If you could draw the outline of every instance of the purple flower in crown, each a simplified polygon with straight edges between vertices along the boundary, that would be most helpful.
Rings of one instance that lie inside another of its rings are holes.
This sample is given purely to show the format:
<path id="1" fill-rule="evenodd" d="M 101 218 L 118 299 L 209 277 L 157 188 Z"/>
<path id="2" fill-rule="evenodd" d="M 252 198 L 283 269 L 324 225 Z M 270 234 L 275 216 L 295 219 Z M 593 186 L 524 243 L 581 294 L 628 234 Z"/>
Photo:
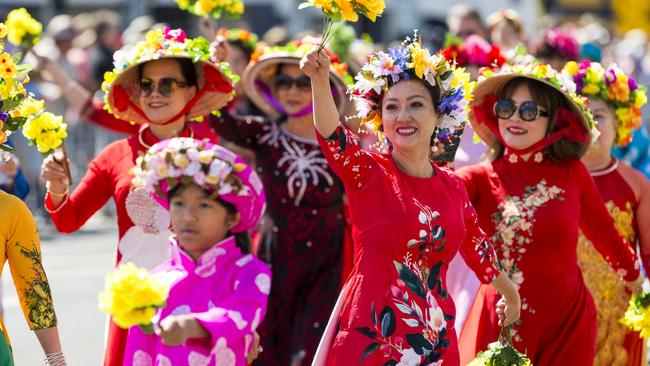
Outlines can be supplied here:
<path id="1" fill-rule="evenodd" d="M 616 71 L 610 68 L 606 70 L 603 76 L 606 84 L 608 86 L 611 84 L 616 83 L 617 80 Z"/>
<path id="2" fill-rule="evenodd" d="M 401 46 L 397 47 L 389 48 L 388 53 L 393 60 L 395 65 L 396 65 L 403 70 L 409 69 L 406 65 L 410 57 L 410 52 L 406 47 Z"/>
<path id="3" fill-rule="evenodd" d="M 464 94 L 462 88 L 456 88 L 451 94 L 446 97 L 442 98 L 437 108 L 436 107 L 436 112 L 441 115 L 445 114 L 449 114 L 453 111 L 457 110 L 461 108 L 459 103 L 464 99 Z"/>
<path id="4" fill-rule="evenodd" d="M 9 113 L 4 111 L 0 111 L 0 121 L 5 122 L 7 119 L 9 115 Z"/>
<path id="5" fill-rule="evenodd" d="M 638 85 L 634 79 L 630 77 L 629 79 L 628 77 L 628 86 L 631 92 L 636 91 L 634 90 L 638 89 Z"/>

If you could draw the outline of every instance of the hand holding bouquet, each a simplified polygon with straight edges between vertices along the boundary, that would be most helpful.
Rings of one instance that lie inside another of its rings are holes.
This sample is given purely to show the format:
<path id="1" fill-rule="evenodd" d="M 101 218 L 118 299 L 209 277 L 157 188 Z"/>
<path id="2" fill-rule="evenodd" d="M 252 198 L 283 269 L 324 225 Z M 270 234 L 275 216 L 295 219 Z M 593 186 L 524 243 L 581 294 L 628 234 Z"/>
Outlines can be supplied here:
<path id="1" fill-rule="evenodd" d="M 488 345 L 488 350 L 483 351 L 478 353 L 475 359 L 468 364 L 468 366 L 532 366 L 531 362 L 527 357 L 527 356 L 517 351 L 512 344 L 510 334 L 510 326 L 502 327 L 499 340 Z"/>

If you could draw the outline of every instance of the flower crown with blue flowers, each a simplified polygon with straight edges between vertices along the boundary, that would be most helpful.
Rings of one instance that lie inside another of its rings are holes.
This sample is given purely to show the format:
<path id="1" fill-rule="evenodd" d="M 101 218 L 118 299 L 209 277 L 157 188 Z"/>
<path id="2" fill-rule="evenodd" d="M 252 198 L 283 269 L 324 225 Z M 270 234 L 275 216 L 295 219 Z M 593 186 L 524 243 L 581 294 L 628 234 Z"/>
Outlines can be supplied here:
<path id="1" fill-rule="evenodd" d="M 441 94 L 441 99 L 435 110 L 442 119 L 438 127 L 438 138 L 443 141 L 447 137 L 455 134 L 463 129 L 468 116 L 469 105 L 475 83 L 470 81 L 470 77 L 464 68 L 457 68 L 451 64 L 441 55 L 431 55 L 428 49 L 422 47 L 416 32 L 413 38 L 407 37 L 400 46 L 388 49 L 388 53 L 379 51 L 370 55 L 369 60 L 355 77 L 356 82 L 348 88 L 348 93 L 356 105 L 357 113 L 354 117 L 360 118 L 362 122 L 373 127 L 378 136 L 382 137 L 380 128 L 382 124 L 381 113 L 381 101 L 389 86 L 401 81 L 417 77 L 430 85 L 439 87 Z"/>

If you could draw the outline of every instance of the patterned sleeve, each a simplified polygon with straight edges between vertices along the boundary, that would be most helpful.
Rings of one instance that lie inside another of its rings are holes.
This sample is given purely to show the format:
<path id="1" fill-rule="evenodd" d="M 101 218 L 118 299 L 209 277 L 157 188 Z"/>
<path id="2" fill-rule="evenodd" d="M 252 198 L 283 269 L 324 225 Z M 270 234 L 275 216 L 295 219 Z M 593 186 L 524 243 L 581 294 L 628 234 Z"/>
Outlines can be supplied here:
<path id="1" fill-rule="evenodd" d="M 3 195 L 1 199 L 12 200 L 11 205 L 5 213 L 3 223 L 6 231 L 3 235 L 5 239 L 6 253 L 12 276 L 19 298 L 21 307 L 30 329 L 37 330 L 58 326 L 49 284 L 42 263 L 39 236 L 35 221 L 30 211 L 22 201 L 13 196 Z"/>
<path id="2" fill-rule="evenodd" d="M 235 288 L 231 295 L 211 309 L 202 313 L 193 313 L 195 319 L 210 333 L 210 349 L 216 353 L 217 363 L 219 365 L 219 354 L 234 352 L 237 358 L 236 365 L 245 365 L 245 356 L 251 348 L 253 343 L 253 333 L 264 318 L 266 311 L 268 296 L 270 292 L 271 276 L 269 267 L 261 261 L 254 259 L 251 254 L 249 261 L 244 263 L 234 283 Z M 244 345 L 243 349 L 238 349 L 242 343 Z M 197 342 L 193 339 L 190 343 Z"/>
<path id="3" fill-rule="evenodd" d="M 636 220 L 638 231 L 638 239 L 641 256 L 646 274 L 650 274 L 650 225 L 647 223 L 650 223 L 650 181 L 639 173 L 638 176 L 638 184 L 639 188 L 638 199 L 638 205 L 636 211 Z"/>
<path id="4" fill-rule="evenodd" d="M 358 142 L 358 138 L 352 134 L 352 132 L 340 123 L 330 137 L 325 138 L 316 130 L 317 138 L 322 151 L 327 160 L 330 167 L 339 177 L 347 188 L 356 189 L 363 189 L 368 183 L 368 171 L 372 167 L 373 159 L 371 154 L 361 149 Z"/>
<path id="5" fill-rule="evenodd" d="M 592 242 L 598 251 L 611 267 L 615 271 L 626 281 L 634 281 L 639 275 L 639 263 L 631 246 L 620 235 L 616 229 L 612 218 L 607 210 L 594 182 L 586 168 L 580 161 L 574 161 L 571 167 L 572 174 L 576 177 L 578 185 L 582 188 L 580 218 L 580 228 L 588 239 Z"/>
<path id="6" fill-rule="evenodd" d="M 211 114 L 207 119 L 219 136 L 241 147 L 247 148 L 255 151 L 261 145 L 263 137 L 268 134 L 272 127 L 272 122 L 261 117 L 253 116 L 237 116 L 225 108 L 221 110 L 221 117 L 217 117 Z"/>
<path id="7" fill-rule="evenodd" d="M 486 235 L 480 227 L 477 214 L 469 199 L 465 187 L 457 177 L 463 210 L 463 216 L 466 233 L 464 240 L 460 248 L 461 255 L 467 264 L 481 282 L 485 284 L 491 283 L 499 274 L 499 268 L 497 256 L 492 243 L 488 239 Z"/>
<path id="8" fill-rule="evenodd" d="M 66 233 L 71 233 L 77 230 L 96 212 L 109 200 L 112 195 L 113 189 L 112 181 L 102 162 L 101 157 L 106 155 L 106 150 L 90 163 L 86 174 L 73 192 L 60 203 L 58 207 L 54 207 L 49 192 L 45 198 L 45 206 L 48 211 L 58 231 Z"/>

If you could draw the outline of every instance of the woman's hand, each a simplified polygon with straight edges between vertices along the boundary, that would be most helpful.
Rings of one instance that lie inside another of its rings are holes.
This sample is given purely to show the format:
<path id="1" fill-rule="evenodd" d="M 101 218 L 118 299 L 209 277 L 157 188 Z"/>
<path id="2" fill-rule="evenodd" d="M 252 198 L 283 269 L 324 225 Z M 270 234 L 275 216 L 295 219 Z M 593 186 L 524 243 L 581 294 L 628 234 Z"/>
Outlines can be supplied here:
<path id="1" fill-rule="evenodd" d="M 209 336 L 207 330 L 201 326 L 195 318 L 190 314 L 185 315 L 175 316 L 169 316 L 162 320 L 155 329 L 156 334 L 161 337 L 162 343 L 168 346 L 174 346 L 183 344 L 190 338 L 204 338 Z"/>
<path id="2" fill-rule="evenodd" d="M 634 281 L 630 282 L 625 281 L 625 284 L 628 289 L 634 293 L 638 293 L 642 291 L 642 287 L 644 280 L 644 278 L 640 272 L 639 275 Z"/>
<path id="3" fill-rule="evenodd" d="M 250 350 L 247 355 L 247 364 L 251 364 L 259 355 L 262 351 L 262 347 L 260 345 L 260 337 L 256 330 L 255 332 L 254 330 L 254 340 Z"/>
<path id="4" fill-rule="evenodd" d="M 520 313 L 521 305 L 519 296 L 518 295 L 513 299 L 509 299 L 504 296 L 497 302 L 497 306 L 496 311 L 499 319 L 498 324 L 501 326 L 507 326 L 512 324 L 517 321 L 520 317 Z"/>
<path id="5" fill-rule="evenodd" d="M 13 179 L 17 174 L 19 166 L 19 161 L 17 157 L 13 154 L 9 153 L 8 156 L 8 160 L 4 161 L 0 161 L 0 173 L 1 173 Z M 0 159 L 2 159 L 1 155 Z"/>
<path id="6" fill-rule="evenodd" d="M 304 56 L 300 62 L 300 68 L 306 75 L 310 77 L 312 81 L 312 85 L 321 83 L 325 81 L 329 83 L 329 77 L 330 61 L 324 51 L 316 52 L 316 46 L 314 49 Z"/>
<path id="7" fill-rule="evenodd" d="M 55 158 L 55 154 L 51 154 L 43 160 L 41 168 L 41 178 L 45 180 L 49 191 L 56 193 L 54 194 L 66 192 L 70 183 L 68 180 L 66 171 L 62 163 L 61 163 Z"/>

